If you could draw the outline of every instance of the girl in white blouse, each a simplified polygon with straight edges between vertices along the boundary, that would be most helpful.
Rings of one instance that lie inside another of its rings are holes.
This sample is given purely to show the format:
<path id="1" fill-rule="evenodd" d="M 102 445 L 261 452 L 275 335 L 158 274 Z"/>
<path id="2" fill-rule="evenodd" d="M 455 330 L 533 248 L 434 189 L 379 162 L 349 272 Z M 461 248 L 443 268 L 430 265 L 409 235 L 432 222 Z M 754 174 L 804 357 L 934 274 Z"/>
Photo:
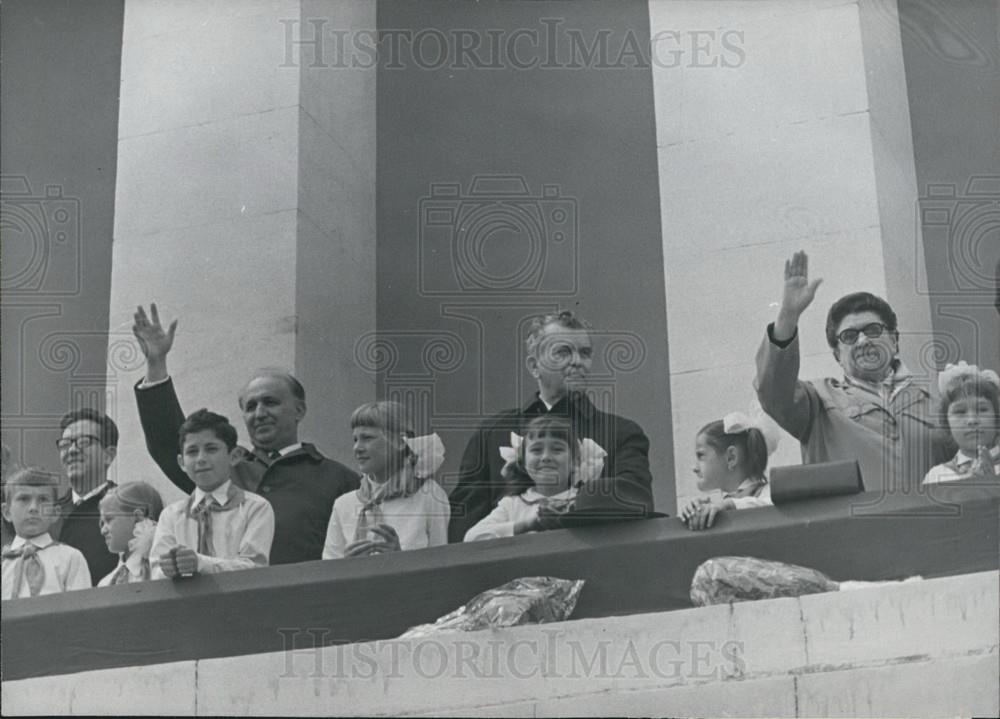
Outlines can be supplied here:
<path id="1" fill-rule="evenodd" d="M 557 528 L 559 516 L 569 509 L 577 491 L 582 450 L 570 424 L 562 417 L 543 415 L 532 420 L 526 427 L 523 439 L 512 433 L 513 448 L 501 448 L 501 453 L 507 461 L 502 471 L 507 483 L 507 493 L 490 514 L 468 530 L 464 538 L 465 542 L 513 536 L 524 533 Z"/>
<path id="2" fill-rule="evenodd" d="M 163 508 L 163 502 L 157 490 L 150 484 L 140 481 L 133 481 L 111 488 L 100 503 L 100 527 L 109 551 L 119 555 L 119 564 L 114 570 L 99 581 L 98 587 L 146 581 L 151 578 L 150 554 L 157 524 Z"/>
<path id="3" fill-rule="evenodd" d="M 946 429 L 950 432 L 958 450 L 950 461 L 933 467 L 922 481 L 926 485 L 975 478 L 989 482 L 1000 480 L 1000 378 L 995 371 L 960 362 L 948 365 L 939 375 L 941 414 Z"/>
<path id="4" fill-rule="evenodd" d="M 336 498 L 328 527 L 323 559 L 368 556 L 387 552 L 416 549 L 446 544 L 450 510 L 447 494 L 432 477 L 444 459 L 444 448 L 437 434 L 414 438 L 413 424 L 404 407 L 396 402 L 382 401 L 362 405 L 355 410 L 351 418 L 355 458 L 362 475 L 360 488 Z"/>
<path id="5" fill-rule="evenodd" d="M 694 472 L 698 479 L 698 489 L 705 492 L 719 490 L 721 495 L 704 495 L 691 500 L 681 511 L 679 517 L 692 530 L 703 530 L 712 527 L 718 512 L 771 506 L 770 489 L 765 473 L 769 456 L 777 446 L 777 437 L 768 437 L 772 430 L 761 417 L 755 424 L 743 413 L 735 412 L 704 426 L 696 436 Z"/>

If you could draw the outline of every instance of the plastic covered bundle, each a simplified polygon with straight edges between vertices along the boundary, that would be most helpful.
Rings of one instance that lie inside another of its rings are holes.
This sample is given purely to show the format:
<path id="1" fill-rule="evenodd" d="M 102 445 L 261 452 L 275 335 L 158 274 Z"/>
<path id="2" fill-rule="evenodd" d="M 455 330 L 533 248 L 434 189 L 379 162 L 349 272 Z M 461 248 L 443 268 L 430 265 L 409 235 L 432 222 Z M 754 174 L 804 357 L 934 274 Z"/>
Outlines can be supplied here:
<path id="1" fill-rule="evenodd" d="M 750 557 L 718 557 L 706 561 L 698 567 L 692 580 L 690 599 L 697 606 L 783 597 L 794 597 L 830 591 L 849 591 L 898 584 L 899 580 L 877 581 L 834 581 L 821 572 L 806 567 Z M 905 582 L 920 581 L 922 577 L 914 576 L 901 580 Z"/>
<path id="2" fill-rule="evenodd" d="M 417 625 L 403 634 L 401 638 L 412 638 L 447 632 L 465 631 L 568 620 L 574 609 L 579 595 L 584 584 L 584 580 L 569 580 L 552 577 L 523 577 L 483 592 L 471 599 L 467 604 L 440 618 L 432 624 Z"/>
<path id="3" fill-rule="evenodd" d="M 730 556 L 710 559 L 700 565 L 695 572 L 692 582 L 690 595 L 695 607 L 725 603 L 784 597 L 795 597 L 804 595 L 838 590 L 839 584 L 820 572 L 806 567 L 748 557 L 734 557 Z"/>

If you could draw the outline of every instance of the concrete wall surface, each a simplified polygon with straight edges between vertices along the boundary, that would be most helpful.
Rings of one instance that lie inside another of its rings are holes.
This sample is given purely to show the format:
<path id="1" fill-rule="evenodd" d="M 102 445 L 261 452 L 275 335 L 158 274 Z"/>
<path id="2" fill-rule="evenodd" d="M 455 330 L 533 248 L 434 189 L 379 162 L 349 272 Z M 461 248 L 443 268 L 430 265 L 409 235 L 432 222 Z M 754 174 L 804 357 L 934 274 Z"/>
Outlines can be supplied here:
<path id="1" fill-rule="evenodd" d="M 541 716 L 579 715 L 860 716 L 995 716 L 1000 712 L 998 632 L 998 571 L 842 592 L 678 611 L 431 637 L 97 671 L 3 683 L 2 696 L 5 714 L 111 713 L 122 714 Z"/>

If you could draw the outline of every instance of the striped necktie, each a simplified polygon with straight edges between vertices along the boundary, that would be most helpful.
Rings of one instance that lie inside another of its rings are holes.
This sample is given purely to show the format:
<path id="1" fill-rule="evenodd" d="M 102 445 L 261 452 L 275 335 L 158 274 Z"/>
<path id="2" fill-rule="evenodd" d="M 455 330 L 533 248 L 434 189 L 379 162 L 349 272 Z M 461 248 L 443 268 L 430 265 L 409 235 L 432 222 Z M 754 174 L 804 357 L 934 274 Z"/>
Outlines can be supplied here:
<path id="1" fill-rule="evenodd" d="M 212 538 L 212 513 L 222 511 L 222 507 L 212 495 L 207 495 L 190 515 L 198 521 L 198 553 L 207 556 L 214 556 Z"/>
<path id="2" fill-rule="evenodd" d="M 208 556 L 215 556 L 215 551 L 212 539 L 213 523 L 212 514 L 222 512 L 232 511 L 242 505 L 245 496 L 244 491 L 230 484 L 225 505 L 220 505 L 217 499 L 212 494 L 207 494 L 197 506 L 189 511 L 189 516 L 198 522 L 198 553 Z"/>

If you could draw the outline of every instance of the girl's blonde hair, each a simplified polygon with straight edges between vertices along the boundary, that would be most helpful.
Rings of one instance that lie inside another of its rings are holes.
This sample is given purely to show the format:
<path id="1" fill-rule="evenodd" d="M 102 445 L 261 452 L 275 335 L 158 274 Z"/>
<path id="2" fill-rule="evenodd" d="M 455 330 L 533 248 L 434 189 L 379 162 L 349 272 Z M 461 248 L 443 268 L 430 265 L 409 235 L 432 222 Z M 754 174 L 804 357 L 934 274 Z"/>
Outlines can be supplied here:
<path id="1" fill-rule="evenodd" d="M 157 522 L 163 508 L 163 501 L 157 490 L 148 483 L 141 481 L 133 481 L 111 488 L 99 504 L 102 511 L 116 511 L 130 513 L 137 509 L 141 510 L 145 517 Z"/>
<path id="2" fill-rule="evenodd" d="M 981 397 L 987 399 L 993 407 L 995 416 L 1000 420 L 1000 386 L 985 372 L 979 371 L 959 374 L 941 388 L 941 394 L 939 404 L 941 421 L 943 426 L 950 434 L 951 430 L 948 420 L 948 412 L 952 402 L 965 397 Z"/>
<path id="3" fill-rule="evenodd" d="M 413 422 L 407 410 L 401 403 L 393 401 L 378 401 L 364 404 L 355 409 L 351 416 L 350 425 L 352 430 L 358 427 L 371 427 L 381 429 L 390 433 L 400 434 L 405 437 L 415 437 Z"/>
<path id="4" fill-rule="evenodd" d="M 358 427 L 368 427 L 379 429 L 388 434 L 395 434 L 405 438 L 416 436 L 413 427 L 413 423 L 408 411 L 401 403 L 393 401 L 377 401 L 364 404 L 355 409 L 351 417 L 350 425 L 352 430 Z M 403 444 L 404 467 L 407 463 L 412 467 L 418 459 L 407 444 Z M 422 485 L 426 478 L 412 477 L 407 493 L 410 494 Z"/>

